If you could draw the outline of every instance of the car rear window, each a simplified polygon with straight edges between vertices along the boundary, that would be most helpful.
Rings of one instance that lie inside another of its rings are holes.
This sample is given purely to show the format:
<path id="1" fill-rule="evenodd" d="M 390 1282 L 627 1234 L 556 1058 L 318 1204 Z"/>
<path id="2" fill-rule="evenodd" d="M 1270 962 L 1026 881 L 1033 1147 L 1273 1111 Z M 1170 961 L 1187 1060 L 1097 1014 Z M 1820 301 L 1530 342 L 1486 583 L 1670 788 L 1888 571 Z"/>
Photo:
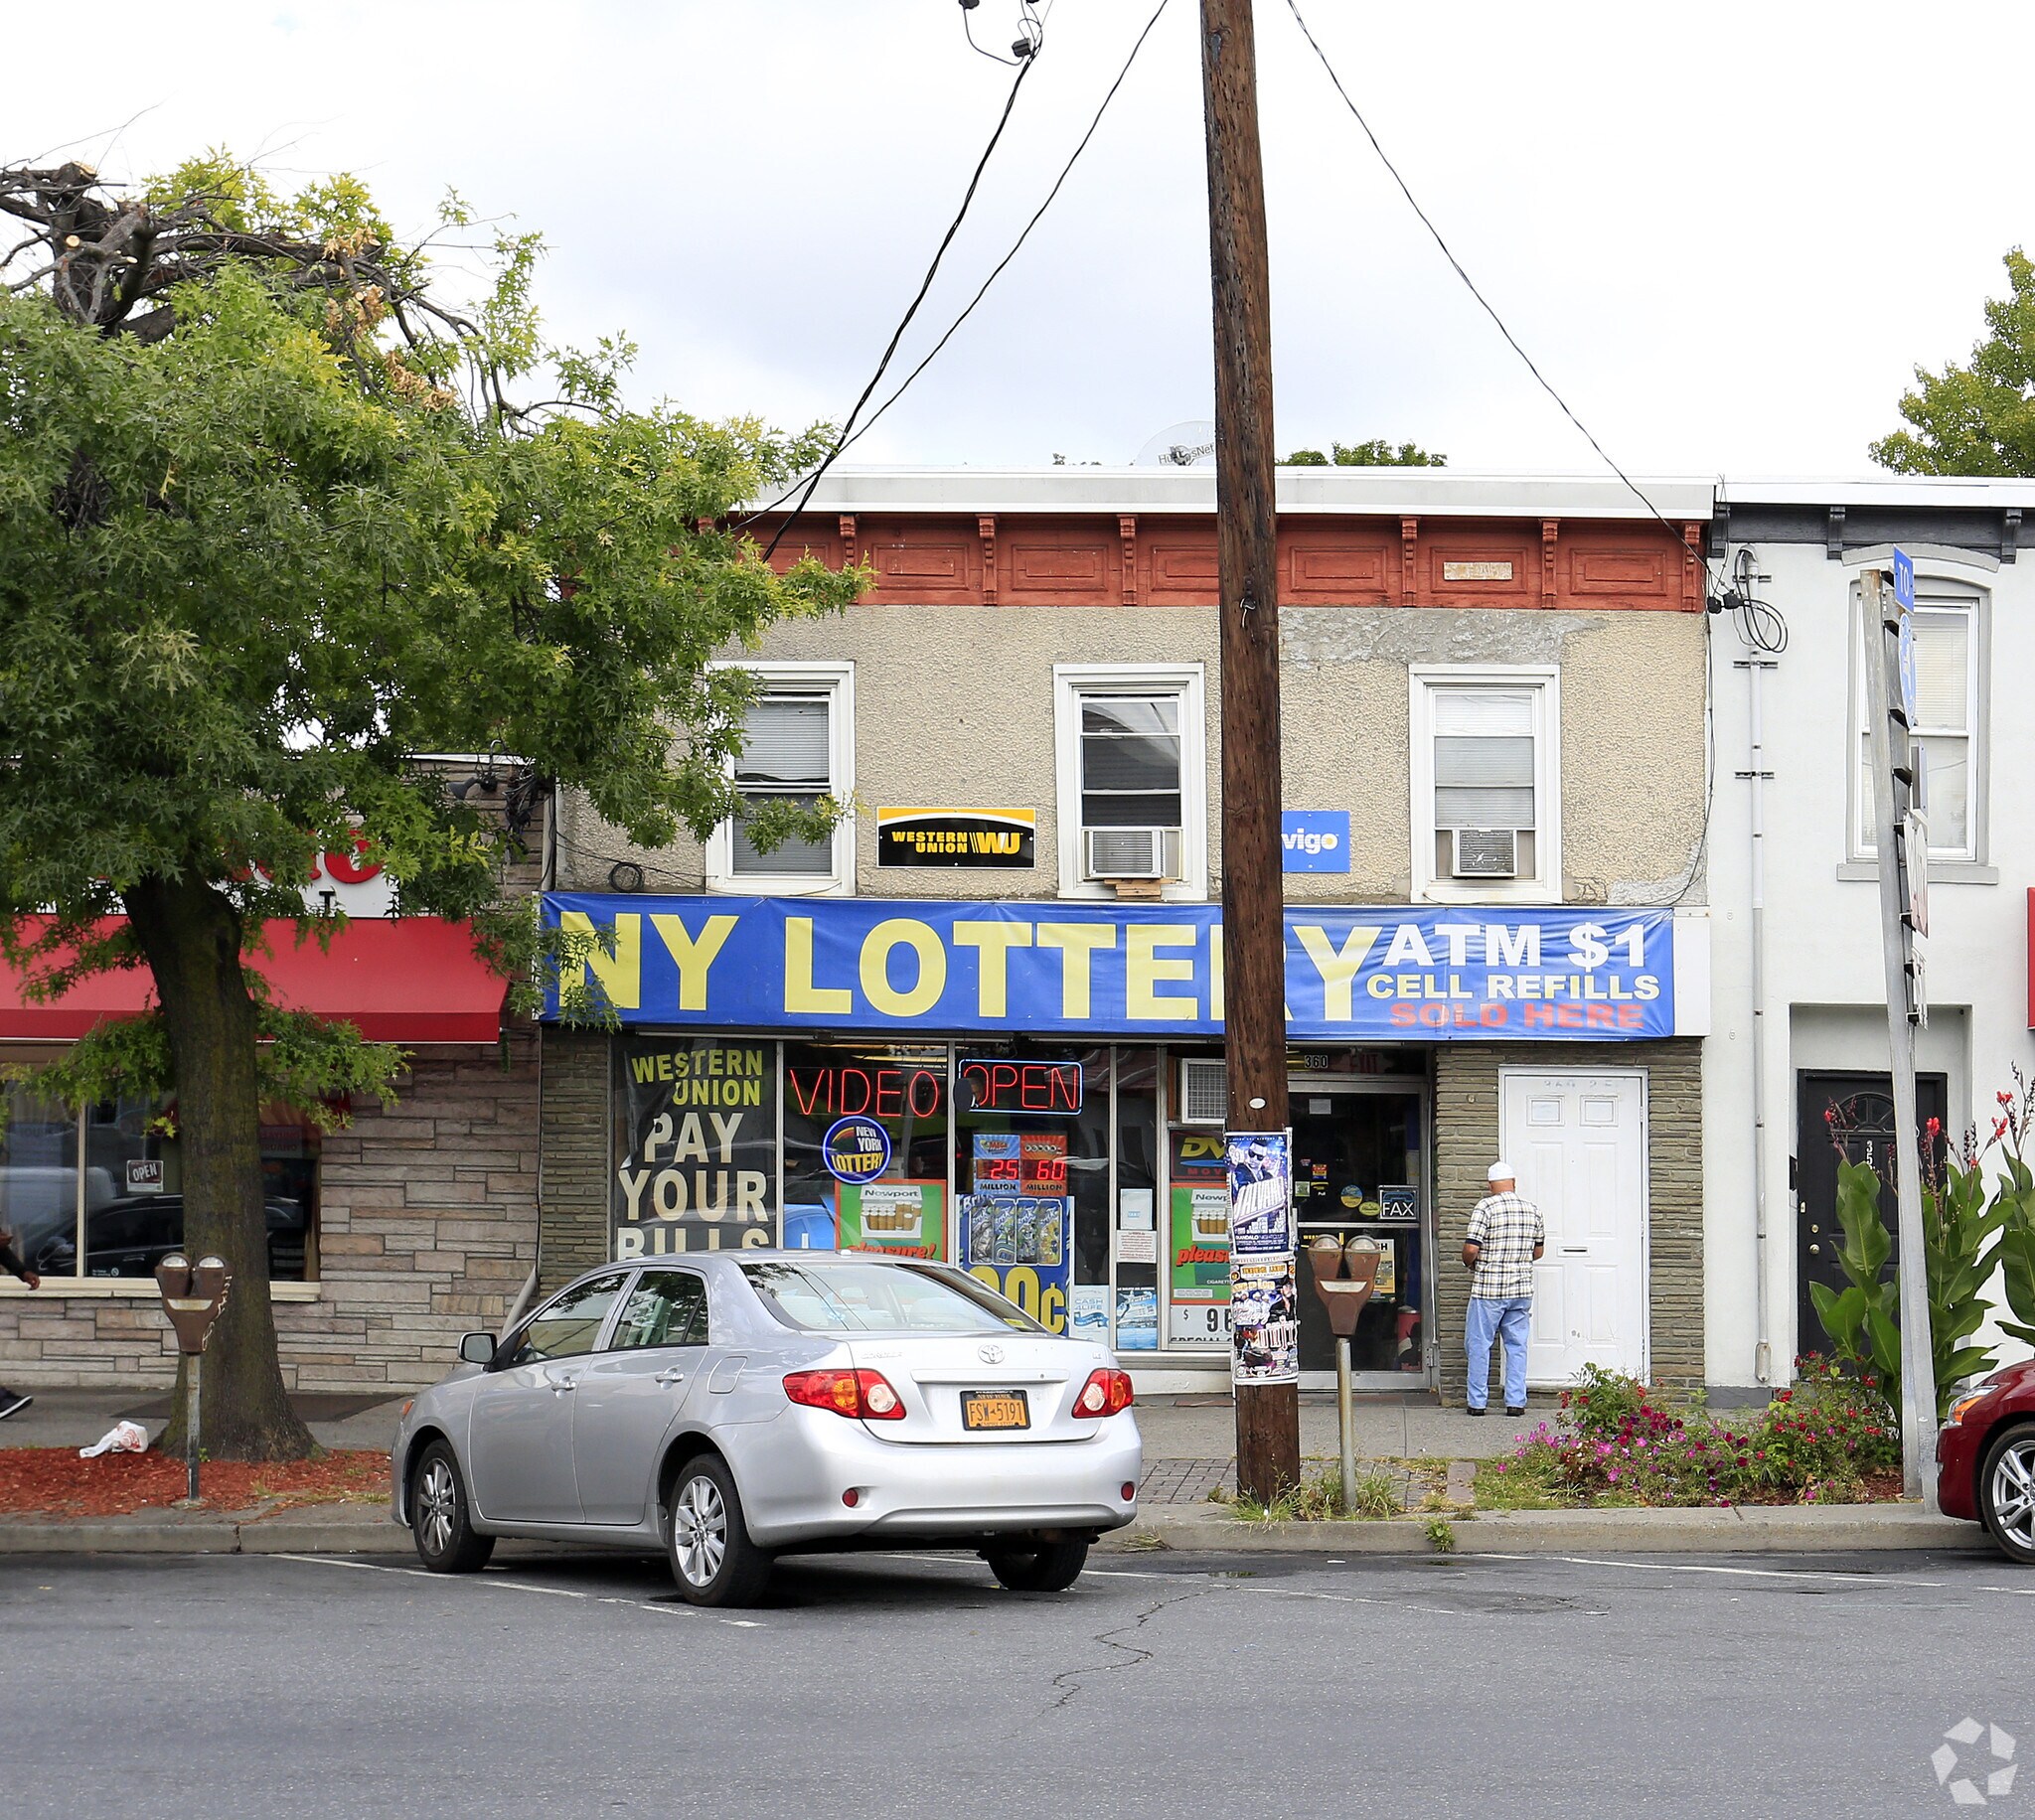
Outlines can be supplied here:
<path id="1" fill-rule="evenodd" d="M 938 1267 L 843 1258 L 808 1261 L 753 1260 L 742 1263 L 743 1273 L 771 1312 L 788 1326 L 803 1331 L 865 1331 L 964 1334 L 1010 1330 L 1040 1332 L 1046 1331 L 1015 1305 L 963 1273 Z"/>

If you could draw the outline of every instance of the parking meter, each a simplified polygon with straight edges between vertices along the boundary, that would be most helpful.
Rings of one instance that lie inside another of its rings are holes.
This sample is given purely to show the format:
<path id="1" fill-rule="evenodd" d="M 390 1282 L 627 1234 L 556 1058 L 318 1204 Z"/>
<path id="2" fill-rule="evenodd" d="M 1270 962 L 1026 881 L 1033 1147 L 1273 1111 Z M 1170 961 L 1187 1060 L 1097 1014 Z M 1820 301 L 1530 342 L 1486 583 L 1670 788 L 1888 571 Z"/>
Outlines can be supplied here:
<path id="1" fill-rule="evenodd" d="M 181 1254 L 167 1255 L 154 1271 L 164 1308 L 186 1361 L 187 1400 L 186 1404 L 187 1501 L 196 1502 L 200 1495 L 200 1434 L 202 1357 L 212 1330 L 224 1308 L 232 1287 L 232 1276 L 222 1259 L 208 1254 L 194 1265 Z"/>

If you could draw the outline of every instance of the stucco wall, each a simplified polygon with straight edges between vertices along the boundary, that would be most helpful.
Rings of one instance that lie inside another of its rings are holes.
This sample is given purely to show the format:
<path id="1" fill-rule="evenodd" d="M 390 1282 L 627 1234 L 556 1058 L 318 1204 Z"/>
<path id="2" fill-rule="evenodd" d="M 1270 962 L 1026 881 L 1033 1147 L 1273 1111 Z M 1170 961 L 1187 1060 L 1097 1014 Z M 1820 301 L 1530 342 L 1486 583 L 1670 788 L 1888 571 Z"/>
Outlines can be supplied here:
<path id="1" fill-rule="evenodd" d="M 1564 897 L 1573 902 L 1645 903 L 1673 896 L 1698 860 L 1704 811 L 1704 625 L 1699 615 L 1652 612 L 1588 613 L 1458 608 L 1298 607 L 1282 613 L 1284 791 L 1287 807 L 1351 813 L 1351 872 L 1289 876 L 1288 898 L 1404 903 L 1411 892 L 1408 667 L 1417 664 L 1493 663 L 1560 666 Z M 1058 885 L 1052 666 L 1059 663 L 1202 663 L 1206 686 L 1207 835 L 1211 897 L 1219 893 L 1219 670 L 1216 613 L 1208 608 L 861 605 L 838 617 L 774 627 L 755 658 L 855 663 L 858 891 L 886 897 L 1056 896 Z M 1038 813 L 1037 863 L 1029 871 L 877 867 L 873 809 L 894 804 L 1030 807 Z M 616 859 L 642 864 L 649 890 L 694 891 L 705 886 L 704 849 L 689 837 L 660 852 L 643 852 L 569 797 L 561 809 L 560 880 L 579 889 L 604 889 Z M 1703 901 L 1698 878 L 1684 901 Z"/>

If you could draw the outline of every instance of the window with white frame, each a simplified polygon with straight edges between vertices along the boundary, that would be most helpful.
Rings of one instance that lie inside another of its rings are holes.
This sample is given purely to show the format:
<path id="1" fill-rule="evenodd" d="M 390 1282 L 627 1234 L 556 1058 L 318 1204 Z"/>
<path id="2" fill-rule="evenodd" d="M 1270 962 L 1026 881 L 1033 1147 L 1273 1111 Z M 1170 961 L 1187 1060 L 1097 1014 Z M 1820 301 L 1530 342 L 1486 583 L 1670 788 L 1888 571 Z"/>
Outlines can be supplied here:
<path id="1" fill-rule="evenodd" d="M 1558 675 L 1552 669 L 1416 667 L 1411 673 L 1413 877 L 1416 895 L 1437 899 L 1558 900 L 1561 880 L 1559 836 Z"/>
<path id="2" fill-rule="evenodd" d="M 1913 614 L 1918 716 L 1910 734 L 1923 759 L 1929 852 L 1949 860 L 1978 860 L 1980 802 L 1979 704 L 1982 697 L 1982 631 L 1979 600 L 1971 594 L 1922 592 Z M 1864 656 L 1868 651 L 1862 606 L 1856 614 L 1861 658 L 1854 693 L 1853 742 L 1859 755 L 1852 849 L 1859 857 L 1876 851 L 1876 809 L 1871 768 Z"/>
<path id="3" fill-rule="evenodd" d="M 758 676 L 759 687 L 747 710 L 742 749 L 731 770 L 736 792 L 747 806 L 783 801 L 811 809 L 827 798 L 846 805 L 853 792 L 853 668 L 848 665 L 743 665 Z M 739 814 L 717 830 L 708 847 L 708 880 L 710 889 L 813 894 L 853 890 L 855 870 L 853 827 L 846 818 L 821 839 L 793 837 L 762 851 L 750 836 L 744 815 Z"/>
<path id="4" fill-rule="evenodd" d="M 1063 895 L 1107 896 L 1119 881 L 1158 881 L 1168 897 L 1198 897 L 1206 895 L 1205 831 L 1206 814 L 1202 669 L 1198 664 L 1160 667 L 1060 666 L 1055 667 L 1060 876 Z"/>

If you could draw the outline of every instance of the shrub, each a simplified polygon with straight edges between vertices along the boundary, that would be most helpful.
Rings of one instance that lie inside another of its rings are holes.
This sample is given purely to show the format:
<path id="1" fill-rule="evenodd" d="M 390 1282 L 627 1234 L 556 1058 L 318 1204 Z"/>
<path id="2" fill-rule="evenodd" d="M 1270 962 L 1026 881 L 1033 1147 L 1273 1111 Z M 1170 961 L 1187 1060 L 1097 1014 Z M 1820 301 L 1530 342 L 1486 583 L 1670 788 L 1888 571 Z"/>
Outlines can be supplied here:
<path id="1" fill-rule="evenodd" d="M 1554 1424 L 1542 1424 L 1520 1442 L 1503 1467 L 1554 1492 L 1587 1500 L 1686 1505 L 1780 1496 L 1823 1503 L 1859 1493 L 1865 1475 L 1889 1468 L 1899 1457 L 1899 1428 L 1873 1378 L 1847 1378 L 1829 1361 L 1811 1356 L 1797 1361 L 1800 1379 L 1749 1422 L 1733 1423 L 1715 1416 L 1680 1412 L 1646 1384 L 1593 1367 L 1566 1393 Z"/>

